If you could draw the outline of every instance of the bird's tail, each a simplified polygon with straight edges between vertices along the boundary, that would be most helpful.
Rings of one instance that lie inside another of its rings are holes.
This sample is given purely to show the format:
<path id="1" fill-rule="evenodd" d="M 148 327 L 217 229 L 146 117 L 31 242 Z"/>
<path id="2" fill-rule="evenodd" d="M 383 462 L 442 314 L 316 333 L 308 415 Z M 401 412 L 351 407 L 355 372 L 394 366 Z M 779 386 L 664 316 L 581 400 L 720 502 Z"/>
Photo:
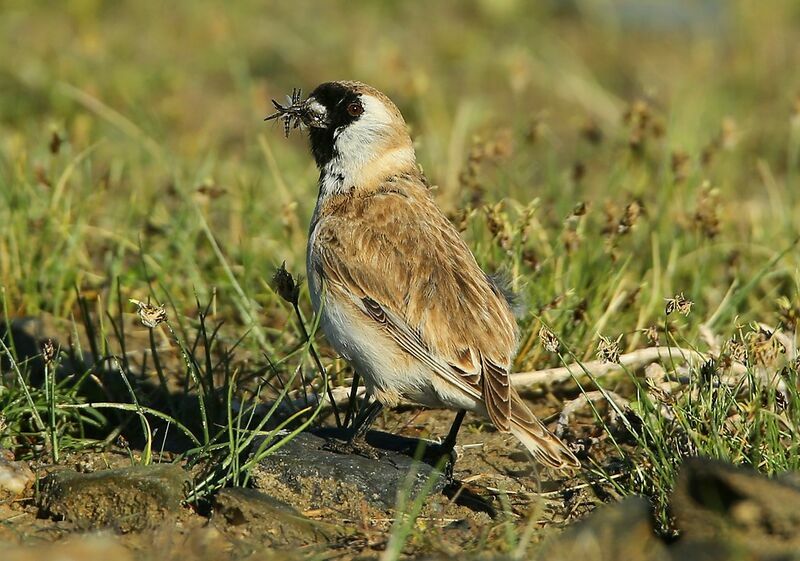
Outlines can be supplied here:
<path id="1" fill-rule="evenodd" d="M 580 462 L 561 440 L 550 432 L 533 414 L 523 402 L 519 396 L 514 392 L 511 397 L 511 411 L 509 427 L 511 433 L 524 445 L 537 461 L 544 465 L 560 469 L 580 467 Z"/>

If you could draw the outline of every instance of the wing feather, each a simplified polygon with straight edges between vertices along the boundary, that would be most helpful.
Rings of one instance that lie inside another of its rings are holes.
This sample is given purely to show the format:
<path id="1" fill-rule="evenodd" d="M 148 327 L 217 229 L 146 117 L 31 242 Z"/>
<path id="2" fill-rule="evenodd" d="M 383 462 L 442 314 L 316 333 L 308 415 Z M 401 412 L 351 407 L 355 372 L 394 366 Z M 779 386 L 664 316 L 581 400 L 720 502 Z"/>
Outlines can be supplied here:
<path id="1" fill-rule="evenodd" d="M 512 405 L 510 380 L 507 371 L 490 360 L 484 358 L 482 362 L 483 368 L 483 393 L 488 415 L 493 424 L 502 432 L 507 432 L 510 428 L 509 423 Z"/>
<path id="2" fill-rule="evenodd" d="M 364 311 L 373 319 L 385 327 L 385 332 L 404 350 L 428 366 L 466 394 L 479 400 L 482 398 L 478 378 L 467 373 L 456 369 L 451 365 L 439 359 L 432 354 L 418 335 L 410 332 L 407 326 L 395 319 L 390 319 L 385 311 L 373 300 L 365 297 L 362 301 L 364 305 Z"/>

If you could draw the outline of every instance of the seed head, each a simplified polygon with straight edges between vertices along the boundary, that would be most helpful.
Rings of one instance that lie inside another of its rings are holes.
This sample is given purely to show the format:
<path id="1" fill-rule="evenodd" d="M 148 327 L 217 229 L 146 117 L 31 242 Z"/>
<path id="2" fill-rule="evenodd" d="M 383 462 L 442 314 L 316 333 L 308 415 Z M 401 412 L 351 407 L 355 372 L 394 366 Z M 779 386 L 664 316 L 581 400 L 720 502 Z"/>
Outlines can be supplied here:
<path id="1" fill-rule="evenodd" d="M 572 320 L 575 325 L 583 323 L 586 319 L 588 303 L 587 299 L 583 298 L 580 302 L 577 303 L 573 310 L 572 315 Z"/>
<path id="2" fill-rule="evenodd" d="M 581 240 L 580 234 L 574 229 L 570 227 L 564 229 L 562 235 L 562 239 L 563 245 L 567 254 L 573 254 L 579 248 Z"/>
<path id="3" fill-rule="evenodd" d="M 693 217 L 695 227 L 701 232 L 703 236 L 709 239 L 713 239 L 720 233 L 720 220 L 718 214 L 720 205 L 719 196 L 719 191 L 711 187 L 710 182 L 704 182 L 698 198 L 696 209 Z"/>
<path id="4" fill-rule="evenodd" d="M 285 267 L 285 261 L 281 266 L 277 268 L 273 276 L 272 283 L 274 290 L 287 302 L 297 306 L 299 296 L 299 287 L 291 273 L 288 272 Z"/>
<path id="5" fill-rule="evenodd" d="M 654 138 L 660 137 L 663 133 L 662 126 L 653 117 L 652 110 L 646 101 L 642 100 L 635 100 L 629 107 L 623 115 L 623 119 L 629 128 L 629 138 L 628 143 L 631 150 L 636 154 L 641 155 L 644 151 L 646 138 L 650 132 Z"/>
<path id="6" fill-rule="evenodd" d="M 733 338 L 728 341 L 727 348 L 730 358 L 734 361 L 738 363 L 747 365 L 747 349 L 743 342 L 735 338 Z"/>
<path id="7" fill-rule="evenodd" d="M 620 334 L 615 341 L 600 335 L 597 349 L 597 355 L 598 359 L 605 363 L 619 363 L 620 357 L 620 343 L 622 338 L 622 334 Z"/>
<path id="8" fill-rule="evenodd" d="M 448 213 L 448 220 L 461 232 L 465 232 L 469 224 L 470 215 L 471 215 L 470 211 L 465 208 L 460 208 L 452 212 Z"/>
<path id="9" fill-rule="evenodd" d="M 786 394 L 779 390 L 775 392 L 775 402 L 776 408 L 780 411 L 784 411 L 788 408 L 789 402 Z"/>
<path id="10" fill-rule="evenodd" d="M 128 300 L 137 306 L 137 312 L 142 323 L 149 328 L 154 328 L 167 321 L 167 314 L 164 305 L 156 306 L 133 299 Z"/>
<path id="11" fill-rule="evenodd" d="M 788 331 L 794 331 L 796 327 L 800 324 L 800 300 L 794 303 L 784 296 L 779 298 L 777 302 L 778 308 L 778 312 L 781 323 Z"/>
<path id="12" fill-rule="evenodd" d="M 737 123 L 733 117 L 728 116 L 722 119 L 719 135 L 719 142 L 722 148 L 727 150 L 731 150 L 735 148 L 741 138 L 741 132 Z"/>
<path id="13" fill-rule="evenodd" d="M 46 364 L 50 364 L 56 359 L 58 351 L 55 344 L 53 340 L 48 338 L 41 343 L 41 349 L 42 357 Z"/>
<path id="14" fill-rule="evenodd" d="M 640 216 L 644 213 L 644 207 L 641 201 L 637 200 L 633 200 L 626 206 L 625 211 L 617 226 L 617 232 L 620 234 L 624 234 L 631 230 L 638 220 Z"/>
<path id="15" fill-rule="evenodd" d="M 503 202 L 500 201 L 493 205 L 487 205 L 483 208 L 487 219 L 487 226 L 493 237 L 497 238 L 505 231 L 505 224 L 503 208 Z"/>
<path id="16" fill-rule="evenodd" d="M 758 326 L 746 336 L 749 344 L 749 351 L 754 363 L 765 367 L 771 365 L 782 355 L 786 354 L 786 348 L 775 335 L 774 333 Z"/>
<path id="17" fill-rule="evenodd" d="M 686 298 L 682 292 L 672 298 L 665 299 L 666 303 L 665 308 L 665 313 L 667 316 L 676 311 L 685 316 L 689 315 L 694 304 L 694 302 Z"/>
<path id="18" fill-rule="evenodd" d="M 533 248 L 527 247 L 522 250 L 521 258 L 523 262 L 535 272 L 537 272 L 542 268 L 542 264 L 536 252 Z"/>
<path id="19" fill-rule="evenodd" d="M 648 327 L 641 330 L 646 337 L 649 343 L 653 346 L 659 346 L 659 340 L 658 329 L 654 324 Z"/>
<path id="20" fill-rule="evenodd" d="M 544 348 L 548 351 L 552 353 L 557 353 L 559 349 L 559 341 L 555 334 L 546 327 L 543 326 L 539 331 L 539 337 L 541 341 Z"/>
<path id="21" fill-rule="evenodd" d="M 672 152 L 671 157 L 671 168 L 675 180 L 679 182 L 685 180 L 689 174 L 691 161 L 689 154 L 682 150 L 677 150 Z"/>
<path id="22" fill-rule="evenodd" d="M 57 131 L 53 131 L 51 137 L 49 145 L 50 152 L 55 155 L 59 153 L 60 148 L 63 142 L 63 140 Z"/>

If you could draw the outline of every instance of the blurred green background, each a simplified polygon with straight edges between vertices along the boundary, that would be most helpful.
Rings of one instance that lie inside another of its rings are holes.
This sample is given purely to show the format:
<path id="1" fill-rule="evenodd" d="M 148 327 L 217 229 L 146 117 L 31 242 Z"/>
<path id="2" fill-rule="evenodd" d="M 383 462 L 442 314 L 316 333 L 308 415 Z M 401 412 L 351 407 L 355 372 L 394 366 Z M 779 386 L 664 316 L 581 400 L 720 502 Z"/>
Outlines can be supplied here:
<path id="1" fill-rule="evenodd" d="M 552 313 L 555 324 L 580 312 L 589 316 L 591 325 L 574 329 L 577 344 L 610 322 L 620 331 L 642 328 L 663 309 L 663 298 L 683 289 L 697 303 L 700 318 L 714 311 L 735 277 L 744 282 L 787 246 L 800 229 L 796 176 L 800 133 L 800 2 L 772 0 L 523 1 L 519 0 L 276 2 L 111 2 L 72 0 L 57 3 L 7 0 L 0 3 L 0 277 L 9 316 L 49 314 L 66 329 L 75 308 L 76 288 L 110 307 L 118 278 L 123 297 L 147 297 L 149 281 L 161 302 L 169 295 L 180 311 L 194 310 L 195 292 L 204 300 L 218 289 L 218 313 L 259 331 L 270 341 L 281 334 L 287 312 L 267 287 L 273 268 L 285 260 L 290 271 L 303 272 L 307 222 L 316 199 L 316 173 L 301 133 L 284 140 L 280 127 L 261 121 L 271 108 L 268 100 L 333 79 L 359 79 L 384 91 L 398 104 L 412 130 L 419 158 L 445 209 L 462 224 L 483 265 L 511 270 L 535 311 Z M 796 294 L 797 256 L 791 252 L 780 258 L 781 268 L 737 305 L 772 319 L 777 296 Z M 606 310 L 624 311 L 625 294 L 632 314 L 606 318 Z M 587 219 L 569 213 L 581 202 L 588 203 Z M 509 196 L 497 217 L 485 209 Z M 514 240 L 497 243 L 498 227 Z"/>
<path id="2" fill-rule="evenodd" d="M 284 389 L 323 391 L 294 312 L 270 287 L 270 279 L 282 261 L 296 277 L 304 274 L 307 228 L 317 194 L 317 174 L 303 133 L 284 139 L 281 126 L 262 120 L 294 87 L 309 93 L 320 82 L 360 79 L 385 92 L 404 113 L 435 197 L 466 239 L 482 267 L 507 274 L 524 305 L 516 372 L 594 358 L 619 341 L 619 353 L 656 345 L 698 349 L 710 357 L 702 368 L 664 360 L 663 379 L 693 381 L 662 400 L 662 389 L 653 400 L 632 375 L 633 386 L 607 377 L 607 387 L 629 398 L 647 430 L 623 451 L 605 422 L 573 425 L 613 492 L 607 498 L 642 493 L 663 508 L 682 457 L 698 453 L 751 465 L 768 474 L 798 468 L 798 348 L 800 346 L 800 3 L 796 0 L 201 1 L 0 0 L 0 341 L 16 340 L 14 352 L 2 352 L 0 370 L 20 364 L 15 376 L 0 377 L 0 440 L 37 459 L 57 450 L 82 450 L 123 430 L 127 420 L 75 408 L 96 400 L 101 388 L 111 410 L 139 402 L 167 413 L 200 435 L 206 447 L 187 452 L 192 461 L 209 461 L 211 473 L 202 492 L 247 480 L 240 463 L 239 413 L 234 437 L 232 404 L 266 401 Z M 737 361 L 770 379 L 766 394 L 746 383 L 727 395 L 708 381 Z M 36 338 L 55 337 L 63 352 L 63 377 L 51 373 L 52 389 L 38 384 Z M 165 327 L 145 329 L 129 299 L 165 304 L 169 319 Z M 319 349 L 333 385 L 349 386 L 350 368 L 319 338 Z M 539 386 L 526 395 L 547 415 L 577 393 L 576 387 L 542 393 Z M 444 433 L 432 417 L 384 425 L 391 431 Z M 15 323 L 42 325 L 26 351 L 15 334 Z M 480 548 L 488 531 L 507 540 L 506 526 L 467 527 Z M 561 354 L 545 351 L 538 334 L 544 325 L 559 338 Z M 49 415 L 46 429 L 31 423 L 31 411 Z M 120 355 L 134 387 L 108 357 Z M 778 403 L 776 380 L 793 389 Z M 308 325 L 312 316 L 305 293 L 300 298 Z M 659 509 L 660 523 L 669 526 L 666 510 Z M 442 532 L 424 533 L 438 545 Z"/>

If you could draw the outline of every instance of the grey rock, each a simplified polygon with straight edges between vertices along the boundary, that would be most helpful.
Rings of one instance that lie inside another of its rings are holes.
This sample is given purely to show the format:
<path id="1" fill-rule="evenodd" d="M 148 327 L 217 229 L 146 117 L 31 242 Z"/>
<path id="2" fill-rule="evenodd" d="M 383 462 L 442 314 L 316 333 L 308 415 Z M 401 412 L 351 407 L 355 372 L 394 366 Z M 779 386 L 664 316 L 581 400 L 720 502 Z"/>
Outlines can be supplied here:
<path id="1" fill-rule="evenodd" d="M 70 471 L 62 471 L 51 474 L 45 479 L 39 507 L 42 512 L 54 518 L 68 521 L 83 529 L 113 528 L 121 532 L 136 531 L 154 527 L 169 519 L 173 519 L 180 511 L 188 481 L 187 473 L 177 465 L 170 464 L 148 465 L 101 471 L 87 474 Z"/>
<path id="2" fill-rule="evenodd" d="M 326 541 L 351 534 L 347 530 L 330 523 L 313 520 L 308 518 L 289 505 L 254 489 L 237 487 L 221 489 L 214 498 L 214 521 L 224 530 L 235 534 L 243 533 L 262 542 L 271 542 L 275 545 L 303 544 Z"/>
<path id="3" fill-rule="evenodd" d="M 684 461 L 670 504 L 681 537 L 681 551 L 690 551 L 691 543 L 698 551 L 711 548 L 710 544 L 718 544 L 718 559 L 800 559 L 800 488 L 796 484 L 796 477 L 786 475 L 780 478 L 771 479 L 746 468 L 736 467 L 723 462 L 699 458 Z M 706 559 L 699 555 L 695 559 Z M 730 552 L 726 558 L 723 553 Z"/>
<path id="4" fill-rule="evenodd" d="M 670 559 L 665 545 L 654 534 L 649 503 L 644 498 L 632 497 L 615 504 L 603 506 L 550 541 L 544 544 L 536 553 L 535 559 L 551 561 L 573 561 L 578 560 L 609 561 L 623 560 L 630 561 L 666 561 Z"/>
<path id="5" fill-rule="evenodd" d="M 433 495 L 444 490 L 447 478 L 433 466 L 437 457 L 435 444 L 428 443 L 428 462 L 414 459 L 414 452 L 424 441 L 373 431 L 367 435 L 367 442 L 381 451 L 377 458 L 356 454 L 345 454 L 326 449 L 326 443 L 336 441 L 331 435 L 342 436 L 334 431 L 327 431 L 320 434 L 300 433 L 274 453 L 262 460 L 253 474 L 255 486 L 296 506 L 299 502 L 291 497 L 293 493 L 309 508 L 338 508 L 346 504 L 366 501 L 376 508 L 389 509 L 394 507 L 401 492 L 416 496 L 428 484 Z"/>
<path id="6" fill-rule="evenodd" d="M 32 484 L 35 478 L 32 471 L 26 462 L 18 461 L 13 461 L 13 455 L 0 448 L 0 500 L 12 499 L 17 497 L 28 489 Z"/>

